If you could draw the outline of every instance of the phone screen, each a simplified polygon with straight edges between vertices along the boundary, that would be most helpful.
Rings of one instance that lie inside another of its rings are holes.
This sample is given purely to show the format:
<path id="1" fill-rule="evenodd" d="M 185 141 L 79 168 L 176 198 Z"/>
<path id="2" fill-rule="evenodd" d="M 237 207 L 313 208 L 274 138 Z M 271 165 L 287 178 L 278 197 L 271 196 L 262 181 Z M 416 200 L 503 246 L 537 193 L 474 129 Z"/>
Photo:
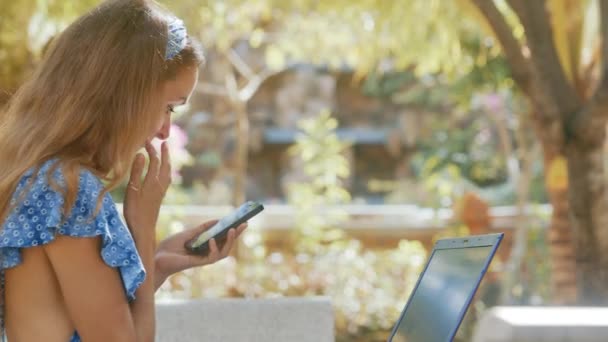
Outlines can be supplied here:
<path id="1" fill-rule="evenodd" d="M 197 247 L 208 241 L 215 236 L 245 217 L 259 208 L 262 208 L 262 205 L 258 203 L 250 201 L 242 205 L 236 210 L 230 214 L 224 217 L 213 226 L 209 229 L 199 235 L 197 239 L 192 243 L 192 247 Z"/>

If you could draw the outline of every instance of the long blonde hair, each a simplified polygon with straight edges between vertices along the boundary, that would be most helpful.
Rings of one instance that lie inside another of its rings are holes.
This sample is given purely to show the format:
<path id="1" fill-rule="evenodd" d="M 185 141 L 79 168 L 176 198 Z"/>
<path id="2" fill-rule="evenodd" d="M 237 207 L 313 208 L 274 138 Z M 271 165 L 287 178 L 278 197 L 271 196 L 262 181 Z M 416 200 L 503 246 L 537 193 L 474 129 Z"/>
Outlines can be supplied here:
<path id="1" fill-rule="evenodd" d="M 104 193 L 118 186 L 128 172 L 133 157 L 164 113 L 159 94 L 163 82 L 174 77 L 182 67 L 197 66 L 203 62 L 201 51 L 189 38 L 185 48 L 174 58 L 165 61 L 165 52 L 167 45 L 167 21 L 172 15 L 152 0 L 116 0 L 104 2 L 75 21 L 54 40 L 32 76 L 15 93 L 0 115 L 0 224 L 8 216 L 11 196 L 23 174 L 30 168 L 38 170 L 45 161 L 56 158 L 60 161 L 47 173 L 48 178 L 59 166 L 65 176 L 66 187 L 59 189 L 65 197 L 63 215 L 68 215 L 76 200 L 80 168 L 87 168 L 108 183 L 98 200 L 98 208 Z"/>

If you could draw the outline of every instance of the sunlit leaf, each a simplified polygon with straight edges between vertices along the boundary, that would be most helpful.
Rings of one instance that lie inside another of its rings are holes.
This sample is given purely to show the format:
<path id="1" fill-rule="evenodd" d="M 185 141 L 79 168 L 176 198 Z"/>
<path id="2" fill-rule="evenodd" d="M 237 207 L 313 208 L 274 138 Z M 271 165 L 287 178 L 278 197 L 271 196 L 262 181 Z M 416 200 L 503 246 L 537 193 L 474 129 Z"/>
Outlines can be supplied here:
<path id="1" fill-rule="evenodd" d="M 546 177 L 546 185 L 550 191 L 562 191 L 568 189 L 568 176 L 567 161 L 564 156 L 557 156 L 550 161 L 547 168 Z"/>
<path id="2" fill-rule="evenodd" d="M 251 47 L 255 48 L 259 48 L 262 44 L 265 35 L 264 31 L 258 28 L 253 31 L 249 40 Z"/>
<path id="3" fill-rule="evenodd" d="M 269 45 L 266 50 L 266 62 L 269 67 L 274 70 L 280 70 L 284 68 L 286 64 L 286 57 L 283 52 L 274 45 Z"/>

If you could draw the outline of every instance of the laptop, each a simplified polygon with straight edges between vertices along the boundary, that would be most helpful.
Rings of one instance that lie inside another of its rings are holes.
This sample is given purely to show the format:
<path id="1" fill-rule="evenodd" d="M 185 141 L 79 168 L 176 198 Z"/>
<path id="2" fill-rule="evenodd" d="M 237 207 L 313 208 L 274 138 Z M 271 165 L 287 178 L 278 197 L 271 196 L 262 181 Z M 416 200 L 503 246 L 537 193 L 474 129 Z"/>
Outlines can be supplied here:
<path id="1" fill-rule="evenodd" d="M 462 321 L 476 291 L 491 262 L 504 235 L 500 233 L 437 240 L 429 259 L 414 288 L 402 312 L 389 337 L 388 342 L 447 342 L 452 341 Z"/>

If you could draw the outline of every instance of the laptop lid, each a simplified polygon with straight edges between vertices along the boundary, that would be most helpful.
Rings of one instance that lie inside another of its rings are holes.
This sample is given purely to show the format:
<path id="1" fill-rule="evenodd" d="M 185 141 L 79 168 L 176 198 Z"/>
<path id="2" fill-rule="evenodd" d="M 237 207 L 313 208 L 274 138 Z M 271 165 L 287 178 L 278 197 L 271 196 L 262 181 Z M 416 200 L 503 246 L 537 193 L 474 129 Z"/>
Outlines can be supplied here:
<path id="1" fill-rule="evenodd" d="M 460 325 L 474 295 L 504 235 L 504 233 L 472 236 L 462 238 L 442 239 L 436 242 L 431 255 L 412 292 L 387 342 L 441 342 L 452 341 Z"/>

